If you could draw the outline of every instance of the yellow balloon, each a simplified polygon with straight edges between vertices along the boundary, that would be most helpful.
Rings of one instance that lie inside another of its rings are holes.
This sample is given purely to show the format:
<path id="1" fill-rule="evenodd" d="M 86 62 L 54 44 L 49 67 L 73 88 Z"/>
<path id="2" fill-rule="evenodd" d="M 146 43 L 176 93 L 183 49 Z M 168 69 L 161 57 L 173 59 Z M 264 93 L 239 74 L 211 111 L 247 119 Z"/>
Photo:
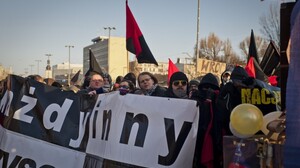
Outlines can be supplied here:
<path id="1" fill-rule="evenodd" d="M 238 133 L 234 128 L 232 128 L 231 122 L 229 125 L 230 130 L 234 136 L 235 136 L 239 138 L 248 138 L 253 136 L 255 134 L 251 134 L 245 135 L 247 134 L 242 134 Z"/>
<path id="2" fill-rule="evenodd" d="M 260 109 L 255 106 L 251 104 L 240 104 L 233 109 L 230 116 L 230 122 L 233 129 L 240 135 L 253 135 L 258 132 L 261 128 L 263 124 L 263 115 Z"/>

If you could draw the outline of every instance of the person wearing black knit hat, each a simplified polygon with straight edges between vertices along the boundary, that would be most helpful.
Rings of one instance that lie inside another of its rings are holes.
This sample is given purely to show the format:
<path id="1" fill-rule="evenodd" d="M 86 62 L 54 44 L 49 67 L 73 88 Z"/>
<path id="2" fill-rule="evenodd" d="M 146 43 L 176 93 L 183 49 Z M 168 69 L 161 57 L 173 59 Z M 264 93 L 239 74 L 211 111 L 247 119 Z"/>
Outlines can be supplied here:
<path id="1" fill-rule="evenodd" d="M 167 91 L 165 93 L 165 97 L 176 98 L 180 98 L 187 99 L 188 97 L 188 79 L 186 75 L 182 72 L 178 71 L 179 72 L 176 72 L 171 75 Z"/>

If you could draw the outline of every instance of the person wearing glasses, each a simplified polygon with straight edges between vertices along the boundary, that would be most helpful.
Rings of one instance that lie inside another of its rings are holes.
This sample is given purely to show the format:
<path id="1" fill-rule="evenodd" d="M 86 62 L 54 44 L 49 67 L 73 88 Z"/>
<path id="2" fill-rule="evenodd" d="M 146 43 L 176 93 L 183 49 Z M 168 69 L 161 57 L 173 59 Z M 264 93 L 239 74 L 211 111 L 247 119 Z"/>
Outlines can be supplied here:
<path id="1" fill-rule="evenodd" d="M 188 99 L 188 79 L 186 75 L 182 72 L 178 71 L 178 72 L 173 73 L 170 78 L 169 85 L 167 91 L 165 93 L 165 97 L 175 98 Z"/>
<path id="2" fill-rule="evenodd" d="M 140 88 L 139 93 L 134 93 L 136 94 L 140 94 L 150 96 L 155 96 L 164 97 L 164 96 L 166 89 L 158 84 L 158 80 L 157 79 L 152 73 L 148 72 L 143 72 L 139 74 L 137 80 L 138 80 L 138 84 Z"/>
<path id="3" fill-rule="evenodd" d="M 77 93 L 93 95 L 104 93 L 105 93 L 104 89 L 103 88 L 104 84 L 104 80 L 102 76 L 100 74 L 96 73 L 92 74 L 89 78 L 90 78 L 89 86 L 85 89 L 82 89 L 79 91 Z"/>

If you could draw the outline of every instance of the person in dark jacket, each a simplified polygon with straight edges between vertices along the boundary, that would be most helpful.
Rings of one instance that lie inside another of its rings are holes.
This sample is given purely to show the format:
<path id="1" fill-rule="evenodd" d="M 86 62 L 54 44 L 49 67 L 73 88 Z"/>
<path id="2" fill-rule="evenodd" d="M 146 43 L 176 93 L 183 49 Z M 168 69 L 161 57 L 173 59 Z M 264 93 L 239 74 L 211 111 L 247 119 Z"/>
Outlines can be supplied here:
<path id="1" fill-rule="evenodd" d="M 222 163 L 222 132 L 221 117 L 219 112 L 216 106 L 217 99 L 219 92 L 219 83 L 217 77 L 211 73 L 207 73 L 202 79 L 198 87 L 198 92 L 196 92 L 192 95 L 191 99 L 197 100 L 199 107 L 199 113 L 200 111 L 198 130 L 195 150 L 194 157 L 193 167 L 198 168 L 202 168 L 210 167 L 221 168 L 223 164 Z"/>
<path id="2" fill-rule="evenodd" d="M 249 76 L 244 68 L 239 66 L 236 66 L 231 73 L 230 82 L 225 85 L 220 91 L 218 99 L 218 107 L 221 112 L 223 120 L 223 127 L 225 131 L 225 135 L 232 135 L 229 127 L 231 111 L 238 105 L 244 103 L 249 103 L 254 105 L 258 107 L 262 111 L 263 115 L 267 114 L 267 113 L 280 110 L 278 97 L 280 97 L 280 88 L 271 86 L 261 80 L 255 79 Z M 279 93 L 279 96 L 275 95 Z"/>
<path id="3" fill-rule="evenodd" d="M 163 97 L 166 90 L 165 88 L 158 85 L 158 81 L 157 79 L 152 73 L 148 72 L 143 72 L 138 75 L 138 78 L 137 78 L 141 93 L 144 95 L 151 96 L 158 96 Z"/>
<path id="4" fill-rule="evenodd" d="M 188 89 L 188 79 L 186 75 L 182 72 L 178 71 L 178 72 L 173 73 L 170 78 L 169 84 L 166 92 L 165 93 L 165 97 L 176 98 L 178 98 L 187 99 L 189 94 Z"/>

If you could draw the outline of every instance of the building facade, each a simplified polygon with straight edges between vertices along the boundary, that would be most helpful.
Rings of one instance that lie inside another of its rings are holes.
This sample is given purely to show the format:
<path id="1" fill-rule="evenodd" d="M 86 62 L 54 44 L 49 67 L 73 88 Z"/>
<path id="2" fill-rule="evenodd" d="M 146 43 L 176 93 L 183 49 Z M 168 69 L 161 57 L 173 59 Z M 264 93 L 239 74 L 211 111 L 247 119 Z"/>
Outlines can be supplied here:
<path id="1" fill-rule="evenodd" d="M 52 75 L 55 80 L 63 84 L 67 84 L 68 82 L 69 67 L 69 63 L 67 62 L 63 62 L 63 63 L 55 65 L 52 66 Z M 79 78 L 79 80 L 82 80 L 82 76 L 83 66 L 82 64 L 70 64 L 70 71 L 71 69 L 70 78 L 71 78 L 80 70 L 81 72 Z"/>
<path id="2" fill-rule="evenodd" d="M 109 73 L 114 81 L 116 77 L 120 75 L 125 76 L 128 72 L 128 52 L 126 48 L 126 39 L 123 37 L 109 37 L 101 36 L 91 40 L 94 43 L 88 46 L 83 49 L 83 72 L 84 74 L 88 71 L 89 67 L 89 48 L 92 51 L 100 67 L 104 73 Z"/>

